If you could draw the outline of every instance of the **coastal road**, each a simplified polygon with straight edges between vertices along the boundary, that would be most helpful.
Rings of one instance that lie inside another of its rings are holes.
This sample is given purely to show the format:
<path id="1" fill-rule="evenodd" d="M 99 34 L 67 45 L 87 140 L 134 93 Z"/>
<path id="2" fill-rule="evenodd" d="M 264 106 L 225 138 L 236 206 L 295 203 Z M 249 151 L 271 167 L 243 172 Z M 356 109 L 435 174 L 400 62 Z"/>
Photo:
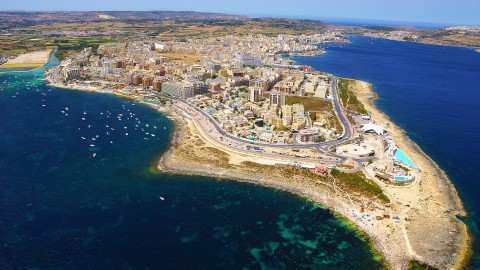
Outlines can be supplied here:
<path id="1" fill-rule="evenodd" d="M 326 167 L 326 163 L 335 163 L 339 160 L 335 158 L 329 157 L 318 157 L 305 155 L 300 159 L 296 157 L 296 153 L 285 153 L 281 151 L 265 151 L 265 150 L 255 146 L 248 141 L 244 142 L 237 140 L 232 140 L 226 137 L 215 128 L 210 121 L 209 121 L 199 112 L 193 108 L 181 102 L 177 102 L 172 105 L 180 115 L 192 121 L 205 139 L 211 142 L 211 143 L 220 147 L 224 147 L 236 153 L 250 155 L 254 154 L 262 157 L 273 158 L 282 163 L 288 162 L 289 164 L 304 163 L 322 164 Z"/>
<path id="2" fill-rule="evenodd" d="M 271 144 L 258 142 L 234 136 L 226 132 L 220 127 L 219 123 L 203 110 L 184 100 L 176 98 L 171 98 L 174 102 L 176 108 L 182 111 L 187 115 L 197 120 L 200 125 L 212 139 L 220 142 L 228 147 L 253 148 L 265 147 L 283 149 L 291 149 L 295 148 L 302 149 L 314 149 L 318 152 L 342 162 L 346 160 L 346 157 L 331 152 L 327 149 L 333 146 L 342 144 L 349 140 L 352 134 L 351 127 L 347 119 L 341 106 L 337 88 L 337 79 L 333 76 L 331 83 L 331 91 L 333 107 L 336 114 L 343 128 L 343 131 L 338 140 L 319 143 L 311 143 L 277 144 Z M 353 160 L 358 164 L 362 162 L 366 161 L 370 158 L 354 158 Z"/>
<path id="3" fill-rule="evenodd" d="M 343 128 L 343 131 L 338 140 L 331 141 L 319 143 L 305 143 L 283 144 L 279 145 L 277 144 L 273 144 L 257 142 L 250 140 L 234 136 L 224 131 L 220 126 L 217 121 L 211 117 L 208 113 L 193 105 L 184 100 L 180 99 L 174 98 L 175 101 L 180 102 L 190 107 L 195 110 L 199 113 L 203 115 L 224 137 L 244 143 L 248 143 L 257 146 L 271 147 L 278 148 L 308 148 L 327 147 L 343 143 L 350 138 L 351 134 L 351 128 L 341 107 L 339 100 L 337 88 L 337 82 L 336 78 L 332 78 L 332 90 L 333 104 L 334 110 Z"/>

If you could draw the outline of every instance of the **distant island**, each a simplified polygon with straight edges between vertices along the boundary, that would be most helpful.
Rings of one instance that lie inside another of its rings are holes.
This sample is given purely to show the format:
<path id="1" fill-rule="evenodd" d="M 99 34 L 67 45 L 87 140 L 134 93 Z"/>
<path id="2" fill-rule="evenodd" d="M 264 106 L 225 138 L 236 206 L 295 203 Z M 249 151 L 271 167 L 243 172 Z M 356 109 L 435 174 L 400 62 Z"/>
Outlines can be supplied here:
<path id="1" fill-rule="evenodd" d="M 329 42 L 346 43 L 348 34 L 454 46 L 479 47 L 480 43 L 479 27 L 453 27 L 438 29 L 424 29 L 362 26 L 358 27 L 332 25 L 312 20 L 259 18 L 190 12 L 163 12 L 111 12 L 55 13 L 0 12 L 0 26 L 5 28 L 0 53 L 9 58 L 42 49 L 55 49 L 62 63 L 46 72 L 46 80 L 55 87 L 114 94 L 144 103 L 165 114 L 175 121 L 176 127 L 171 147 L 158 163 L 159 170 L 166 172 L 203 175 L 249 182 L 288 191 L 326 206 L 353 223 L 371 238 L 373 248 L 381 252 L 387 265 L 393 269 L 405 269 L 413 265 L 427 265 L 440 269 L 460 268 L 468 256 L 470 241 L 466 225 L 456 217 L 467 215 L 455 189 L 446 175 L 402 130 L 374 105 L 376 95 L 369 83 L 336 76 L 292 61 L 290 55 L 310 56 L 326 53 L 316 45 Z"/>

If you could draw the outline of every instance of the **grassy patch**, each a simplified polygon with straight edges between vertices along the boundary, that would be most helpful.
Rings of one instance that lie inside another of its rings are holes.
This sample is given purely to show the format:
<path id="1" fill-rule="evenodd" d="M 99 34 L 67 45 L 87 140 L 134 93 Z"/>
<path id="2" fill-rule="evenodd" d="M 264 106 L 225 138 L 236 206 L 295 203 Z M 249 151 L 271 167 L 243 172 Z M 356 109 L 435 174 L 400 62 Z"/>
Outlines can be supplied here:
<path id="1" fill-rule="evenodd" d="M 331 102 L 323 99 L 311 97 L 291 96 L 286 96 L 286 104 L 289 105 L 300 103 L 304 105 L 305 112 L 306 111 L 331 111 L 333 110 L 333 106 Z"/>
<path id="2" fill-rule="evenodd" d="M 14 68 L 36 68 L 40 67 L 44 65 L 44 63 L 23 63 L 21 64 L 5 64 L 0 66 L 0 68 L 7 68 L 5 69 Z"/>
<path id="3" fill-rule="evenodd" d="M 415 261 L 410 261 L 409 264 L 409 270 L 438 270 L 438 269 L 421 262 Z"/>
<path id="4" fill-rule="evenodd" d="M 341 183 L 346 187 L 347 191 L 351 191 L 371 194 L 377 197 L 381 200 L 388 203 L 390 200 L 383 192 L 383 191 L 379 185 L 373 181 L 366 178 L 363 172 L 345 173 L 335 169 L 332 169 L 331 174 L 332 176 L 341 181 Z"/>
<path id="5" fill-rule="evenodd" d="M 354 166 L 350 165 L 342 164 L 337 164 L 339 165 L 335 165 L 340 168 L 350 169 L 354 169 Z"/>
<path id="6" fill-rule="evenodd" d="M 77 51 L 81 50 L 85 48 L 92 47 L 92 52 L 96 52 L 98 48 L 101 44 L 118 42 L 118 40 L 110 39 L 96 39 L 82 38 L 78 39 L 60 39 L 54 40 L 53 44 L 59 48 L 55 54 L 56 57 L 62 60 L 66 57 L 69 51 Z"/>
<path id="7" fill-rule="evenodd" d="M 79 50 L 90 47 L 97 49 L 99 45 L 106 43 L 110 43 L 117 42 L 116 40 L 110 39 L 95 39 L 82 38 L 78 39 L 60 40 L 55 40 L 54 43 L 58 46 L 59 50 Z"/>
<path id="8" fill-rule="evenodd" d="M 343 131 L 343 127 L 338 119 L 336 115 L 333 111 L 329 112 L 321 111 L 309 111 L 309 116 L 312 122 L 324 122 L 327 129 L 335 129 L 338 134 L 341 134 Z"/>
<path id="9" fill-rule="evenodd" d="M 168 52 L 164 53 L 160 53 L 159 55 L 167 57 L 169 61 L 176 62 L 198 62 L 201 60 L 202 56 L 194 54 L 175 53 L 173 52 Z"/>
<path id="10" fill-rule="evenodd" d="M 280 174 L 283 178 L 288 179 L 292 179 L 296 177 L 300 177 L 304 180 L 315 181 L 325 181 L 326 177 L 325 176 L 321 176 L 312 172 L 312 170 L 299 167 L 295 167 L 290 165 L 268 165 L 260 164 L 255 162 L 247 161 L 243 161 L 241 164 L 246 168 L 255 171 L 275 171 Z"/>
<path id="11" fill-rule="evenodd" d="M 229 154 L 226 153 L 216 148 L 210 147 L 203 147 L 201 151 L 209 153 L 209 157 L 223 165 L 228 165 L 229 161 Z"/>
<path id="12" fill-rule="evenodd" d="M 340 78 L 338 80 L 338 87 L 340 98 L 344 107 L 349 110 L 356 111 L 357 113 L 364 114 L 368 114 L 368 113 L 364 107 L 364 106 L 358 99 L 354 93 L 351 89 L 353 86 L 352 87 L 353 80 L 352 80 Z"/>
<path id="13" fill-rule="evenodd" d="M 333 103 L 327 100 L 313 97 L 293 96 L 286 96 L 286 104 L 291 105 L 299 103 L 304 105 L 304 110 L 310 112 L 310 117 L 313 122 L 317 120 L 315 116 L 314 112 L 332 112 L 326 119 L 327 121 L 326 128 L 330 129 L 335 128 L 338 133 L 342 133 L 343 129 L 341 123 L 333 112 Z"/>

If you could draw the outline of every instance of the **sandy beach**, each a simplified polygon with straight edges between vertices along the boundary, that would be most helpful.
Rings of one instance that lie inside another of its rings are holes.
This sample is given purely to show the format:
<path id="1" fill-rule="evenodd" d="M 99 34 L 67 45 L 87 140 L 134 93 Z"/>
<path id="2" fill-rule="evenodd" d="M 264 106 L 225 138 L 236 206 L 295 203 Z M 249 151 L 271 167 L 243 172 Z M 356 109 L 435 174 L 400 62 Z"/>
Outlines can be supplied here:
<path id="1" fill-rule="evenodd" d="M 468 255 L 469 240 L 466 225 L 457 219 L 455 215 L 465 215 L 463 207 L 453 186 L 443 171 L 413 142 L 406 136 L 404 131 L 391 122 L 388 117 L 378 110 L 373 103 L 376 97 L 369 83 L 357 81 L 354 91 L 378 123 L 388 125 L 387 129 L 398 146 L 406 152 L 421 170 L 417 184 L 406 187 L 398 187 L 388 186 L 377 180 L 391 200 L 388 204 L 359 192 L 351 191 L 338 180 L 331 176 L 320 176 L 306 169 L 276 163 L 258 156 L 245 153 L 239 153 L 210 141 L 192 120 L 180 116 L 172 109 L 162 110 L 176 122 L 176 130 L 172 139 L 172 146 L 161 158 L 158 168 L 164 172 L 202 175 L 244 181 L 286 191 L 310 199 L 325 206 L 351 221 L 363 232 L 370 236 L 373 247 L 381 253 L 392 269 L 408 269 L 408 262 L 412 260 L 422 261 L 440 269 L 459 269 Z M 389 219 L 377 220 L 372 217 L 381 216 L 386 212 L 399 216 L 399 222 Z M 365 209 L 364 213 L 359 212 L 361 208 Z M 362 218 L 367 214 L 370 218 Z"/>

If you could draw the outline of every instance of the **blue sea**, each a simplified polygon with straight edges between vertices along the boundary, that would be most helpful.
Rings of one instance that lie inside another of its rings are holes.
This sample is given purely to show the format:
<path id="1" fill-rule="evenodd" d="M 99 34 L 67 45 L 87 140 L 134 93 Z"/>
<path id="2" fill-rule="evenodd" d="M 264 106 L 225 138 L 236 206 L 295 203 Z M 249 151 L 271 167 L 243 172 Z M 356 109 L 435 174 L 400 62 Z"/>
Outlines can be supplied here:
<path id="1" fill-rule="evenodd" d="M 174 124 L 161 114 L 143 105 L 111 95 L 53 88 L 44 84 L 42 69 L 23 73 L 0 73 L 0 269 L 380 269 L 383 263 L 372 252 L 368 242 L 345 222 L 319 206 L 291 194 L 250 184 L 204 177 L 163 174 L 155 171 L 155 165 L 162 153 L 168 149 Z M 48 66 L 59 64 L 53 56 Z"/>
<path id="2" fill-rule="evenodd" d="M 480 125 L 480 54 L 472 49 L 440 46 L 415 43 L 394 41 L 357 36 L 351 36 L 349 44 L 332 43 L 322 46 L 327 50 L 327 54 L 315 57 L 296 57 L 297 62 L 340 76 L 367 81 L 373 84 L 374 91 L 378 94 L 377 106 L 389 115 L 393 121 L 407 131 L 409 137 L 419 145 L 449 176 L 458 190 L 470 216 L 466 221 L 475 238 L 479 238 L 480 212 L 480 153 L 479 135 Z M 475 239 L 474 252 L 470 265 L 472 269 L 480 268 L 480 243 Z"/>

